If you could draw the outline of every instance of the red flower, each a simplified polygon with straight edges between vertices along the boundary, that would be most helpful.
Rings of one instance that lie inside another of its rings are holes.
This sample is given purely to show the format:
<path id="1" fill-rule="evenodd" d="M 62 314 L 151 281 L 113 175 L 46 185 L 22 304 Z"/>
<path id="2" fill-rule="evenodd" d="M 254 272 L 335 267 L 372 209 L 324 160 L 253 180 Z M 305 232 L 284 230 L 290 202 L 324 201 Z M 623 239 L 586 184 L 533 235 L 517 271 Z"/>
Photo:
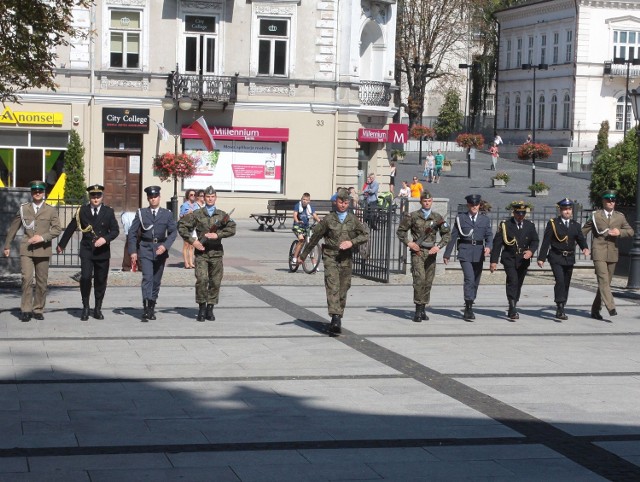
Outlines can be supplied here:
<path id="1" fill-rule="evenodd" d="M 162 181 L 170 179 L 174 177 L 182 179 L 192 177 L 196 172 L 196 159 L 184 153 L 176 154 L 168 152 L 154 157 L 153 162 L 154 169 Z"/>
<path id="2" fill-rule="evenodd" d="M 411 137 L 416 139 L 425 138 L 431 139 L 435 138 L 435 130 L 430 127 L 416 124 L 411 127 L 410 132 Z"/>
<path id="3" fill-rule="evenodd" d="M 550 146 L 546 144 L 542 143 L 528 143 L 520 146 L 517 153 L 518 159 L 525 160 L 532 159 L 534 155 L 536 159 L 545 159 L 551 156 L 552 150 Z"/>
<path id="4" fill-rule="evenodd" d="M 482 148 L 485 142 L 484 137 L 480 134 L 469 134 L 465 133 L 457 136 L 456 141 L 459 147 L 468 148 Z"/>

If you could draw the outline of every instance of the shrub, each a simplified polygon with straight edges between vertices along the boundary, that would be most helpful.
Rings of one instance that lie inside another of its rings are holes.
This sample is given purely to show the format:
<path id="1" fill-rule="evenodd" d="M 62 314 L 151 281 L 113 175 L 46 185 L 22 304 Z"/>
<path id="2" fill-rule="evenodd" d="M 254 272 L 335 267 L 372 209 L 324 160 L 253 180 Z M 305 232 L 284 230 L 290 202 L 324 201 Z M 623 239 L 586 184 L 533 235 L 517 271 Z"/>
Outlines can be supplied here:
<path id="1" fill-rule="evenodd" d="M 86 190 L 84 166 L 84 159 L 85 149 L 79 135 L 76 130 L 71 130 L 70 138 L 64 160 L 64 171 L 66 175 L 64 191 L 64 202 L 68 204 L 75 203 L 82 203 L 86 198 Z"/>
<path id="2" fill-rule="evenodd" d="M 528 187 L 529 190 L 537 193 L 544 191 L 548 191 L 550 188 L 547 184 L 542 181 L 541 181 L 536 182 L 536 183 L 529 186 Z"/>
<path id="3" fill-rule="evenodd" d="M 546 144 L 540 143 L 527 143 L 520 146 L 517 153 L 518 159 L 525 160 L 532 159 L 534 155 L 536 159 L 545 159 L 549 157 L 552 153 L 551 147 Z"/>

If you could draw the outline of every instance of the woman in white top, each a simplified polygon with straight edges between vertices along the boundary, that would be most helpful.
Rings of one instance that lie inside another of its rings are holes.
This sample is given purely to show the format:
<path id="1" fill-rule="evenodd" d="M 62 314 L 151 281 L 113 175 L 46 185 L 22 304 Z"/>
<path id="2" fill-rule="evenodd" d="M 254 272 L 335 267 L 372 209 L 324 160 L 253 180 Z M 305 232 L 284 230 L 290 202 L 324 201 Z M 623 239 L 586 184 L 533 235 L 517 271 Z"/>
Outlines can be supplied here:
<path id="1" fill-rule="evenodd" d="M 411 190 L 409 186 L 407 181 L 402 181 L 402 187 L 399 192 L 398 197 L 402 197 L 409 198 L 411 195 Z"/>
<path id="2" fill-rule="evenodd" d="M 434 172 L 435 166 L 435 157 L 431 151 L 429 151 L 426 157 L 424 165 L 423 177 L 426 177 L 427 182 L 431 183 L 433 179 Z"/>

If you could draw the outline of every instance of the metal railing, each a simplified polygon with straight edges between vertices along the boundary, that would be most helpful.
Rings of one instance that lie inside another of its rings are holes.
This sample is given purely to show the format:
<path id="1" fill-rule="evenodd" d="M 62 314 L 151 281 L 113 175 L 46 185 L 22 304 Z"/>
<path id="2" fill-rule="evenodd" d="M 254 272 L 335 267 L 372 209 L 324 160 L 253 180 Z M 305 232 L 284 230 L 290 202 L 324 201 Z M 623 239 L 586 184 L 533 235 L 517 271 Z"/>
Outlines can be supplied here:
<path id="1" fill-rule="evenodd" d="M 167 79 L 167 88 L 169 92 L 176 92 L 178 98 L 185 96 L 193 100 L 200 102 L 235 103 L 237 99 L 237 77 L 187 74 L 176 72 L 172 72 Z"/>
<path id="2" fill-rule="evenodd" d="M 364 80 L 360 82 L 359 89 L 359 99 L 362 105 L 379 106 L 388 106 L 391 98 L 391 89 L 390 91 L 391 84 L 377 81 L 368 81 Z"/>
<path id="3" fill-rule="evenodd" d="M 587 151 L 570 152 L 567 154 L 568 158 L 568 172 L 587 172 L 592 170 L 593 156 L 593 150 Z"/>

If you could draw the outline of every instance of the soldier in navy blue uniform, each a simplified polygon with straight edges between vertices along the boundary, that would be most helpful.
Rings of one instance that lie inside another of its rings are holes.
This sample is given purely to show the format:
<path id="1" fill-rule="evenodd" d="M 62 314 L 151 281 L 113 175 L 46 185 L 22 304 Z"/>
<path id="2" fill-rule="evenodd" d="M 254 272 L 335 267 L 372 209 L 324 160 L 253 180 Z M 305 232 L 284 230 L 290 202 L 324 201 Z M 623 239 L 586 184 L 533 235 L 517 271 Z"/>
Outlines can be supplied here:
<path id="1" fill-rule="evenodd" d="M 547 223 L 539 253 L 537 263 L 539 267 L 543 267 L 544 263 L 548 258 L 555 280 L 554 298 L 557 308 L 555 316 L 557 319 L 564 320 L 568 319 L 565 310 L 575 259 L 575 247 L 577 243 L 585 256 L 590 255 L 586 239 L 581 230 L 581 225 L 573 219 L 573 202 L 566 198 L 557 203 L 561 215 L 551 219 Z"/>
<path id="2" fill-rule="evenodd" d="M 110 243 L 119 236 L 119 227 L 113 209 L 103 203 L 104 186 L 96 184 L 87 188 L 90 198 L 89 204 L 81 206 L 65 230 L 58 244 L 57 250 L 58 254 L 62 253 L 74 232 L 78 229 L 82 231 L 82 238 L 80 244 L 81 275 L 80 280 L 80 288 L 83 307 L 81 317 L 81 321 L 88 321 L 90 312 L 90 298 L 93 280 L 95 303 L 93 314 L 94 318 L 100 320 L 104 319 L 101 309 L 107 285 L 110 259 Z"/>
<path id="3" fill-rule="evenodd" d="M 480 212 L 481 195 L 473 194 L 465 197 L 468 209 L 468 213 L 459 213 L 454 224 L 451 239 L 446 248 L 443 258 L 444 263 L 448 264 L 453 247 L 457 245 L 457 254 L 464 276 L 464 294 L 465 308 L 463 317 L 467 322 L 475 319 L 472 306 L 476 297 L 480 281 L 485 257 L 490 255 L 492 244 L 492 234 L 491 221 L 487 216 Z"/>
<path id="4" fill-rule="evenodd" d="M 519 315 L 516 308 L 520 297 L 522 286 L 533 256 L 539 246 L 539 238 L 534 224 L 525 218 L 526 214 L 526 204 L 522 202 L 512 202 L 513 216 L 506 220 L 501 221 L 493 241 L 490 260 L 490 271 L 495 272 L 499 258 L 506 273 L 506 294 L 509 306 L 508 317 L 512 320 L 518 319 Z"/>
<path id="5" fill-rule="evenodd" d="M 166 209 L 160 207 L 160 186 L 150 186 L 144 189 L 149 203 L 149 207 L 138 210 L 129 230 L 127 242 L 132 264 L 139 260 L 143 277 L 142 281 L 143 313 L 141 321 L 156 320 L 155 307 L 159 292 L 165 264 L 169 254 L 169 250 L 177 235 L 177 225 L 173 213 Z M 136 247 L 140 231 L 139 247 Z"/>

